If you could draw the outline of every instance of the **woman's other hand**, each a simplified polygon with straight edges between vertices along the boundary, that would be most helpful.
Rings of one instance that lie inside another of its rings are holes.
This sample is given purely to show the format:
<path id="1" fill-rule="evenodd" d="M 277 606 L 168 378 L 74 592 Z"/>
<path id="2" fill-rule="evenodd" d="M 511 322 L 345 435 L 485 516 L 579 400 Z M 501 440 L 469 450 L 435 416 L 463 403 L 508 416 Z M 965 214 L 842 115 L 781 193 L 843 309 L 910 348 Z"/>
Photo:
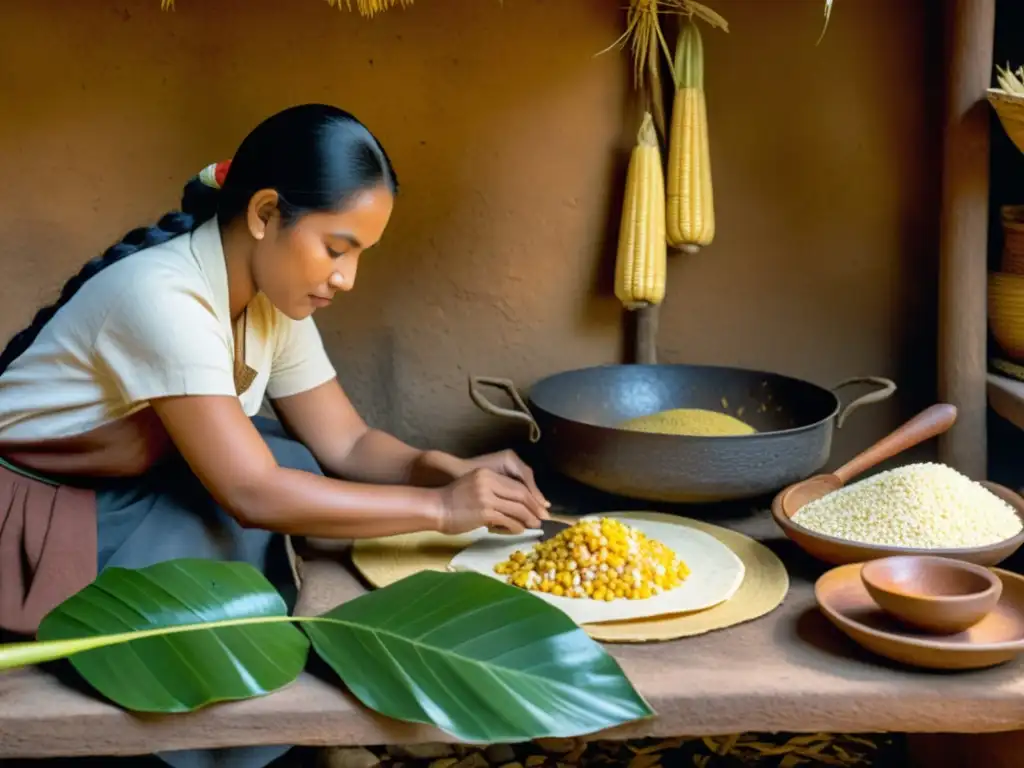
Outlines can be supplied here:
<path id="1" fill-rule="evenodd" d="M 537 486 L 532 469 L 512 450 L 504 450 L 463 460 L 468 467 L 467 472 L 480 468 L 489 469 L 499 474 L 519 481 L 527 487 L 538 502 L 546 508 L 550 506 L 550 502 L 546 499 Z"/>
<path id="2" fill-rule="evenodd" d="M 421 454 L 414 467 L 410 481 L 415 485 L 433 487 L 443 486 L 477 469 L 486 469 L 519 482 L 526 486 L 539 504 L 546 508 L 551 505 L 538 488 L 531 468 L 521 460 L 513 450 L 504 450 L 467 459 L 462 459 L 440 451 L 428 450 Z"/>
<path id="3" fill-rule="evenodd" d="M 438 529 L 444 534 L 460 534 L 485 526 L 489 528 L 501 528 L 515 534 L 520 533 L 529 528 L 539 528 L 542 520 L 549 519 L 546 502 L 541 502 L 535 493 L 524 481 L 486 467 L 475 467 L 441 490 L 441 506 Z"/>

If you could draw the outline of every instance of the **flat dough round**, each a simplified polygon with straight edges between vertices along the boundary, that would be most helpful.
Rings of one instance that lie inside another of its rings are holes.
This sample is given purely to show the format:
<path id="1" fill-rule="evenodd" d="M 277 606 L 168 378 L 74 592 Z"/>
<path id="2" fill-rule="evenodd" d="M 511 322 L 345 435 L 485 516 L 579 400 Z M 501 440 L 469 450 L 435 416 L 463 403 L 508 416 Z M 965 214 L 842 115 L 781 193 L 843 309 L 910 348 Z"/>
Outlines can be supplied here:
<path id="1" fill-rule="evenodd" d="M 619 519 L 672 550 L 690 568 L 690 573 L 678 587 L 643 600 L 617 599 L 609 602 L 560 596 L 536 591 L 535 595 L 563 611 L 578 624 L 629 620 L 704 610 L 727 600 L 739 589 L 744 577 L 744 564 L 735 553 L 712 536 L 702 531 L 664 521 L 622 518 L 622 513 L 583 516 L 581 520 L 603 517 Z M 527 550 L 534 544 L 530 538 L 490 535 L 479 539 L 454 557 L 449 566 L 450 570 L 477 572 L 503 582 L 507 577 L 494 573 L 494 566 L 507 559 L 517 550 Z"/>
<path id="2" fill-rule="evenodd" d="M 626 512 L 613 515 L 625 521 L 651 521 L 681 526 L 708 534 L 729 548 L 744 563 L 743 581 L 731 598 L 708 609 L 659 617 L 580 625 L 592 638 L 603 642 L 636 643 L 668 640 L 697 635 L 751 621 L 769 613 L 780 605 L 788 592 L 789 580 L 784 564 L 768 548 L 744 534 L 696 520 L 656 512 Z M 351 551 L 353 564 L 371 585 L 380 588 L 423 570 L 446 571 L 452 559 L 470 544 L 490 534 L 482 530 L 456 537 L 427 533 L 409 534 L 378 539 L 356 540 Z M 560 518 L 571 523 L 579 518 Z"/>

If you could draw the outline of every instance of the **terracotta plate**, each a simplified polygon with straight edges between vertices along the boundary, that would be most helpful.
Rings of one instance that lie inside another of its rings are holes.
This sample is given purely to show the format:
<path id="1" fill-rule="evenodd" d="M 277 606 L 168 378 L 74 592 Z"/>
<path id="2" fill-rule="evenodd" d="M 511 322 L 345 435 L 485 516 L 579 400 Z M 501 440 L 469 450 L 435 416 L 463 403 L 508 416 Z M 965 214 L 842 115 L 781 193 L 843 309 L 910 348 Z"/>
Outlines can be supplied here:
<path id="1" fill-rule="evenodd" d="M 841 631 L 866 649 L 879 655 L 908 665 L 938 669 L 975 669 L 1001 664 L 1024 652 L 1024 577 L 1001 569 L 992 569 L 1003 581 L 1003 592 L 995 609 L 977 624 L 966 631 L 953 635 L 938 636 L 908 628 L 882 611 L 869 595 L 860 578 L 861 564 L 849 564 L 832 569 L 820 577 L 815 586 L 815 595 L 821 611 Z"/>

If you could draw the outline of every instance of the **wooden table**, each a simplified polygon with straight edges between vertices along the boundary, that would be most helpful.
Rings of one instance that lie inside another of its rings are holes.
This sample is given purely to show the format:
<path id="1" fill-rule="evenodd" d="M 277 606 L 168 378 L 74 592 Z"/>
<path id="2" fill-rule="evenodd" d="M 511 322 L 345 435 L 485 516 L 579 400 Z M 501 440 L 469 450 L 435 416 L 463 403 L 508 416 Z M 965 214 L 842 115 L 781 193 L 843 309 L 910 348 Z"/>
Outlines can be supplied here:
<path id="1" fill-rule="evenodd" d="M 824 569 L 781 539 L 768 514 L 740 506 L 699 515 L 764 540 L 788 565 L 793 583 L 789 596 L 775 612 L 754 622 L 706 635 L 667 643 L 607 646 L 657 713 L 657 718 L 594 735 L 603 738 L 724 734 L 747 731 L 830 732 L 995 733 L 1024 729 L 1024 660 L 976 673 L 938 674 L 905 669 L 867 655 L 830 626 L 815 609 L 811 583 Z M 289 688 L 264 698 L 212 707 L 191 715 L 137 717 L 64 685 L 42 671 L 28 669 L 0 674 L 0 757 L 144 754 L 155 750 L 281 743 L 321 746 L 418 743 L 451 740 L 437 729 L 395 722 L 368 712 L 333 682 L 307 673 Z M 347 565 L 345 545 L 307 550 L 299 612 L 317 614 L 366 590 Z M 971 742 L 975 761 L 987 743 L 1001 748 L 1009 743 L 1016 762 L 1024 745 L 1016 736 L 999 735 Z M 621 501 L 591 494 L 579 511 L 630 508 Z M 964 740 L 942 745 L 943 757 L 953 756 Z M 986 756 L 985 768 L 1001 768 L 998 755 Z M 920 747 L 935 748 L 934 740 Z"/>

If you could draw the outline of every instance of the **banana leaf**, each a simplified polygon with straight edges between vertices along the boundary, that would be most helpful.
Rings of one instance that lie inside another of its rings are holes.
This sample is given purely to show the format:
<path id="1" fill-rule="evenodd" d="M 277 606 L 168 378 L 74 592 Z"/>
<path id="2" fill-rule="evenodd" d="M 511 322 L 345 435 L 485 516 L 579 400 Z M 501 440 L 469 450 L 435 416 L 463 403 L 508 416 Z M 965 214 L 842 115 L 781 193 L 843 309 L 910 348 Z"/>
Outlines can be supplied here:
<path id="1" fill-rule="evenodd" d="M 211 703 L 266 694 L 293 682 L 306 664 L 310 643 L 360 701 L 377 712 L 401 720 L 432 724 L 465 742 L 524 741 L 545 736 L 578 736 L 654 714 L 612 658 L 565 614 L 532 594 L 480 574 L 422 572 L 338 606 L 321 617 L 289 617 L 283 600 L 261 573 L 246 563 L 183 559 L 137 569 L 107 568 L 94 582 L 53 610 L 41 623 L 38 642 L 0 646 L 0 670 L 67 657 L 83 679 L 104 696 L 127 710 L 164 713 L 192 712 Z"/>
<path id="2" fill-rule="evenodd" d="M 561 611 L 528 592 L 480 574 L 424 571 L 342 605 L 303 626 L 319 655 L 336 671 L 352 693 L 371 709 L 404 721 L 435 724 L 463 742 L 518 742 L 546 736 L 571 737 L 653 715 L 612 657 Z"/>
<path id="3" fill-rule="evenodd" d="M 88 683 L 119 706 L 136 711 L 165 713 L 186 712 L 219 701 L 248 698 L 272 692 L 294 681 L 307 663 L 309 639 L 290 622 L 285 601 L 261 572 L 247 564 L 183 558 L 139 569 L 109 568 L 101 572 L 95 581 L 50 612 L 41 623 L 37 635 L 40 640 L 102 640 L 104 645 L 70 655 L 70 663 Z"/>

